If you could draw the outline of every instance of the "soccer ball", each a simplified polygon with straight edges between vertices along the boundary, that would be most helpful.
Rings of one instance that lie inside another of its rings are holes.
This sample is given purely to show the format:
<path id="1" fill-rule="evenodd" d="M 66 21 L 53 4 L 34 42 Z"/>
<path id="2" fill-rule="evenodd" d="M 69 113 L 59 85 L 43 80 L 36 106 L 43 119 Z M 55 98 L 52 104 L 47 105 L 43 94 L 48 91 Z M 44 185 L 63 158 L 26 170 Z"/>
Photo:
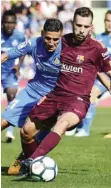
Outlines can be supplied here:
<path id="1" fill-rule="evenodd" d="M 51 181 L 56 177 L 58 172 L 58 168 L 56 163 L 52 158 L 45 156 L 41 156 L 33 160 L 31 167 L 31 175 L 32 179 L 39 181 L 47 181 L 45 182 Z"/>

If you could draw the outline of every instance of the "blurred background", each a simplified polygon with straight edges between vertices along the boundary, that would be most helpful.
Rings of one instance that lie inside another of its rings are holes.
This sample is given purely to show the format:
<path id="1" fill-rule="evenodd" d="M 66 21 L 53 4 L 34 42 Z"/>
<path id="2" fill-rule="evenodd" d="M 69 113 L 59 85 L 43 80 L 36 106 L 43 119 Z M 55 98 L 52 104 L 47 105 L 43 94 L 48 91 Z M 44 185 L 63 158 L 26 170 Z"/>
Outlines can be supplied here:
<path id="1" fill-rule="evenodd" d="M 38 0 L 34 1 L 30 0 L 21 0 L 23 1 L 15 0 L 2 0 L 1 3 L 1 18 L 5 10 L 7 10 L 11 9 L 16 13 L 17 19 L 17 23 L 16 27 L 19 31 L 23 32 L 26 37 L 26 38 L 30 39 L 32 37 L 41 35 L 41 31 L 44 23 L 47 18 L 57 18 L 61 20 L 64 26 L 64 34 L 72 31 L 71 25 L 71 21 L 73 17 L 75 9 L 81 6 L 86 6 L 91 8 L 94 14 L 94 20 L 93 25 L 94 23 L 94 29 L 93 33 L 94 35 L 99 33 L 104 32 L 104 18 L 105 12 L 109 9 L 111 9 L 111 0 L 103 0 L 101 1 L 89 0 L 45 0 L 47 1 L 42 0 Z M 34 67 L 32 58 L 26 56 L 24 60 L 24 62 L 20 70 L 20 85 L 19 89 L 21 89 L 26 86 L 27 80 L 31 79 L 34 75 Z M 111 105 L 111 100 L 109 104 L 109 99 L 105 101 L 105 104 L 110 105 Z M 2 92 L 2 101 L 4 101 L 5 100 L 5 96 Z M 104 101 L 99 103 L 101 104 L 99 105 L 104 105 Z"/>

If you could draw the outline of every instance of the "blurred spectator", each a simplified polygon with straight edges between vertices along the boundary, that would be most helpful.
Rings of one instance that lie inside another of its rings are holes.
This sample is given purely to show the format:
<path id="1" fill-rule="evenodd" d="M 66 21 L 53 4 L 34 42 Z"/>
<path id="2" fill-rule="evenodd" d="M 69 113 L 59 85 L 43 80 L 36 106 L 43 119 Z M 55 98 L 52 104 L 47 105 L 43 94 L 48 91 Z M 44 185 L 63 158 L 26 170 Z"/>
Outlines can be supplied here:
<path id="1" fill-rule="evenodd" d="M 107 0 L 107 8 L 110 9 L 111 9 L 111 0 Z"/>
<path id="2" fill-rule="evenodd" d="M 41 8 L 41 12 L 44 18 L 45 16 L 46 20 L 48 18 L 53 18 L 51 17 L 55 18 L 57 14 L 57 8 L 56 4 L 52 1 L 51 1 L 45 0 L 47 1 L 42 1 L 41 3 L 40 10 Z"/>

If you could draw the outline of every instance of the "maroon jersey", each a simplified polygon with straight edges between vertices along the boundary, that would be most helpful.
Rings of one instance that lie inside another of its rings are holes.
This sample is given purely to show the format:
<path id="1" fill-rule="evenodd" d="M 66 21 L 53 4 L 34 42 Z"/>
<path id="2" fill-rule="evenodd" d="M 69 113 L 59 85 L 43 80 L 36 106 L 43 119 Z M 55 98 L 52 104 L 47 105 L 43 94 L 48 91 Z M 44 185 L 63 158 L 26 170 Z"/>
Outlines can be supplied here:
<path id="1" fill-rule="evenodd" d="M 51 95 L 49 93 L 49 97 L 53 94 L 57 96 L 58 94 L 58 99 L 56 100 L 60 100 L 63 99 L 59 96 L 65 96 L 70 97 L 68 98 L 75 96 L 73 95 L 79 96 L 83 98 L 88 99 L 90 95 L 91 90 L 98 71 L 101 72 L 106 72 L 110 70 L 111 70 L 110 63 L 109 65 L 110 58 L 107 52 L 107 49 L 100 44 L 101 43 L 89 37 L 81 44 L 79 45 L 74 45 L 73 40 L 73 34 L 71 33 L 66 35 L 65 35 L 62 40 L 63 47 L 62 49 L 61 58 L 62 66 L 59 78 L 57 82 L 56 86 Z"/>

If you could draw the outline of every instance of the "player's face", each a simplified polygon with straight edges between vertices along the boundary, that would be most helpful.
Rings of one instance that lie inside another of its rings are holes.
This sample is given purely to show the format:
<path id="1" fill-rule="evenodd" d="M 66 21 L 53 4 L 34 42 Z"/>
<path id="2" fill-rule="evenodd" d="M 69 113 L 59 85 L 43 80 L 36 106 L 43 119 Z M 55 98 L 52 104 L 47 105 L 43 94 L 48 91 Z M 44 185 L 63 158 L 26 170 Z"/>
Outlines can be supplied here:
<path id="1" fill-rule="evenodd" d="M 43 32 L 43 36 L 42 34 L 44 40 L 45 46 L 48 52 L 52 52 L 56 50 L 60 39 L 62 35 L 62 32 L 60 31 L 58 32 Z"/>
<path id="2" fill-rule="evenodd" d="M 16 20 L 14 16 L 5 16 L 4 20 L 2 24 L 3 28 L 3 30 L 5 33 L 5 34 L 10 36 L 11 34 L 12 36 L 13 31 L 15 28 L 16 24 Z"/>
<path id="3" fill-rule="evenodd" d="M 105 18 L 105 23 L 104 21 L 105 25 L 105 31 L 109 33 L 110 35 L 111 33 L 111 14 L 107 14 Z"/>
<path id="4" fill-rule="evenodd" d="M 91 16 L 87 17 L 82 17 L 78 15 L 77 15 L 74 22 L 73 27 L 74 36 L 77 41 L 80 42 L 84 41 L 91 32 L 92 28 L 92 20 Z"/>

